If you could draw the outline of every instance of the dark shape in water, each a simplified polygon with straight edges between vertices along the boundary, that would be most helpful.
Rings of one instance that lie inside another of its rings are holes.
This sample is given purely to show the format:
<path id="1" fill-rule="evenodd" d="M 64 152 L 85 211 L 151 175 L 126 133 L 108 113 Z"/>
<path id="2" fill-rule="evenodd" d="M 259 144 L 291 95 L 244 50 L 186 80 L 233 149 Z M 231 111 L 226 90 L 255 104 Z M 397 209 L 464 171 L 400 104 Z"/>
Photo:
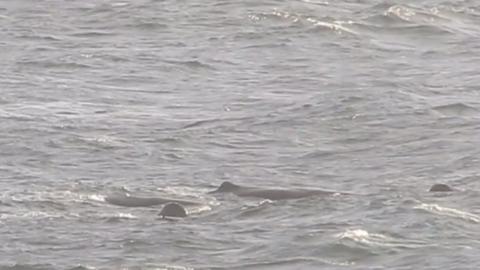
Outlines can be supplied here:
<path id="1" fill-rule="evenodd" d="M 243 187 L 240 186 L 227 181 L 225 181 L 214 191 L 208 193 L 213 193 L 230 192 L 234 192 L 234 191 L 239 189 Z"/>
<path id="2" fill-rule="evenodd" d="M 187 215 L 186 209 L 181 205 L 177 203 L 169 203 L 165 205 L 162 210 L 159 214 L 162 218 L 171 217 L 186 217 Z"/>
<path id="3" fill-rule="evenodd" d="M 187 212 L 184 206 L 191 205 L 201 205 L 201 203 L 185 200 L 181 200 L 168 198 L 154 197 L 139 197 L 131 196 L 128 194 L 118 194 L 114 195 L 105 197 L 105 201 L 111 204 L 120 206 L 131 207 L 149 207 L 159 205 L 165 205 L 159 214 L 162 218 L 177 217 L 187 217 Z"/>
<path id="4" fill-rule="evenodd" d="M 445 184 L 435 184 L 430 188 L 429 192 L 449 192 L 454 191 L 451 187 Z"/>
<path id="5" fill-rule="evenodd" d="M 199 203 L 192 201 L 173 199 L 169 198 L 153 197 L 139 197 L 131 196 L 127 194 L 116 194 L 118 195 L 108 196 L 104 199 L 107 202 L 114 205 L 129 207 L 148 207 L 152 206 L 165 204 L 170 203 L 176 203 L 184 205 L 199 205 Z"/>
<path id="6" fill-rule="evenodd" d="M 232 193 L 238 196 L 243 197 L 254 197 L 267 199 L 271 200 L 294 199 L 302 198 L 311 196 L 315 196 L 339 194 L 345 195 L 345 193 L 341 193 L 321 190 L 299 189 L 291 189 L 287 190 L 283 189 L 269 189 L 263 188 L 249 187 L 237 185 L 227 181 L 222 183 L 219 188 L 209 193 Z"/>

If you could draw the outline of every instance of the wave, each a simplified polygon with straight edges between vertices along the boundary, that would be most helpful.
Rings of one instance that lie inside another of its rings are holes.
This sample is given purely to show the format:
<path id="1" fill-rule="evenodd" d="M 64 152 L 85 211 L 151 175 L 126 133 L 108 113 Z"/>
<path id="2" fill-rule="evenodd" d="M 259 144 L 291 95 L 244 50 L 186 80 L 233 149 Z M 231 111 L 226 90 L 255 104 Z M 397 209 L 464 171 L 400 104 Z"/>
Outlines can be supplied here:
<path id="1" fill-rule="evenodd" d="M 253 202 L 242 206 L 238 215 L 238 217 L 243 218 L 250 218 L 259 214 L 264 210 L 270 206 L 273 202 L 273 201 L 266 199 L 267 200 L 262 200 L 257 202 Z"/>
<path id="2" fill-rule="evenodd" d="M 140 20 L 134 23 L 125 25 L 127 27 L 129 27 L 135 29 L 153 31 L 151 30 L 166 29 L 169 27 L 168 24 L 152 21 L 146 21 Z"/>
<path id="3" fill-rule="evenodd" d="M 273 268 L 272 269 L 287 267 L 292 268 L 302 268 L 306 265 L 317 266 L 324 266 L 328 265 L 333 266 L 351 266 L 356 264 L 354 262 L 346 261 L 337 261 L 332 259 L 328 259 L 315 257 L 291 257 L 278 260 L 273 260 L 248 263 L 236 265 L 229 265 L 228 269 L 267 269 Z M 219 267 L 211 266 L 207 269 L 225 269 L 225 267 Z"/>
<path id="4" fill-rule="evenodd" d="M 66 70 L 75 69 L 90 69 L 94 67 L 90 65 L 77 62 L 67 61 L 60 59 L 57 60 L 21 60 L 16 63 L 19 65 L 24 66 L 28 66 L 38 68 L 64 69 Z"/>
<path id="5" fill-rule="evenodd" d="M 11 197 L 12 201 L 17 202 L 56 202 L 60 203 L 73 202 L 79 202 L 83 203 L 89 201 L 97 201 L 104 202 L 105 198 L 103 195 L 95 193 L 86 193 L 76 192 L 68 190 L 60 190 L 56 191 L 40 191 L 32 193 L 18 194 L 12 194 Z"/>
<path id="6" fill-rule="evenodd" d="M 235 123 L 246 120 L 251 119 L 248 117 L 239 117 L 235 118 L 219 118 L 211 119 L 197 120 L 182 127 L 182 129 L 187 129 L 199 127 L 208 128 L 212 128 L 220 125 L 221 124 L 226 123 L 224 122 L 231 123 L 229 122 Z"/>
<path id="7" fill-rule="evenodd" d="M 271 12 L 255 13 L 249 15 L 250 20 L 259 23 L 263 22 L 286 28 L 290 27 L 306 30 L 320 30 L 329 31 L 340 35 L 347 34 L 371 41 L 382 46 L 408 48 L 413 49 L 417 40 L 422 40 L 423 44 L 426 40 L 419 38 L 426 36 L 461 35 L 469 37 L 475 37 L 479 34 L 477 18 L 469 12 L 446 5 L 430 6 L 422 6 L 402 4 L 394 5 L 383 3 L 369 8 L 354 10 L 348 9 L 341 11 L 329 5 L 318 10 L 314 8 L 307 11 L 300 11 L 284 8 L 274 8 Z M 318 16 L 326 12 L 328 16 Z M 333 9 L 331 13 L 327 13 L 329 9 Z"/>
<path id="8" fill-rule="evenodd" d="M 404 34 L 426 34 L 431 35 L 440 34 L 460 34 L 468 36 L 474 36 L 478 35 L 478 30 L 477 23 L 469 18 L 470 17 L 461 11 L 448 6 L 443 6 L 421 7 L 403 4 L 390 6 L 382 5 L 376 7 L 377 13 L 369 16 L 360 22 L 363 26 L 372 27 L 381 33 L 385 34 L 389 33 Z"/>
<path id="9" fill-rule="evenodd" d="M 335 237 L 341 240 L 347 239 L 356 242 L 369 244 L 383 242 L 388 238 L 386 236 L 381 234 L 369 233 L 368 231 L 359 229 L 355 229 L 353 230 L 349 229 L 344 232 L 335 235 Z"/>
<path id="10" fill-rule="evenodd" d="M 285 11 L 277 9 L 275 9 L 270 12 L 266 12 L 258 14 L 251 14 L 250 19 L 254 21 L 272 20 L 277 20 L 287 22 L 291 25 L 302 25 L 306 26 L 310 28 L 328 30 L 338 34 L 346 33 L 354 35 L 357 35 L 358 33 L 352 29 L 347 26 L 354 23 L 349 20 L 345 21 L 341 20 L 337 20 L 330 18 L 316 18 L 316 17 L 294 12 Z"/>
<path id="11" fill-rule="evenodd" d="M 79 32 L 71 34 L 71 35 L 75 37 L 88 38 L 95 38 L 107 36 L 112 36 L 117 34 L 115 33 L 110 32 L 94 31 L 82 31 L 84 32 Z"/>
<path id="12" fill-rule="evenodd" d="M 104 216 L 100 216 L 101 219 L 105 219 L 109 222 L 119 222 L 123 220 L 135 220 L 139 217 L 130 213 L 126 213 L 118 212 L 120 213 L 108 214 Z"/>
<path id="13" fill-rule="evenodd" d="M 50 264 L 17 264 L 19 263 L 12 265 L 0 265 L 0 270 L 49 270 L 62 269 Z M 93 270 L 97 269 L 96 267 L 85 265 L 79 265 L 69 268 L 65 268 L 63 269 L 72 270 Z"/>
<path id="14" fill-rule="evenodd" d="M 442 19 L 447 19 L 441 17 L 435 12 L 431 12 L 434 10 L 426 10 L 418 8 L 411 7 L 404 5 L 393 5 L 384 12 L 384 16 L 392 18 L 400 19 L 400 20 L 408 22 L 416 22 L 431 23 L 437 20 Z"/>
<path id="15" fill-rule="evenodd" d="M 35 221 L 42 220 L 64 218 L 65 218 L 65 215 L 57 213 L 55 213 L 44 211 L 31 211 L 29 210 L 22 212 L 22 210 L 14 210 L 17 212 L 13 213 L 4 213 L 0 214 L 0 222 L 4 222 L 14 220 L 37 220 Z M 71 217 L 79 218 L 77 214 L 71 213 L 67 214 Z"/>
<path id="16" fill-rule="evenodd" d="M 6 265 L 0 266 L 0 270 L 48 270 L 57 269 L 51 265 L 39 264 L 13 264 L 15 265 L 5 266 Z"/>
<path id="17" fill-rule="evenodd" d="M 348 229 L 341 233 L 336 234 L 335 237 L 340 240 L 345 241 L 345 240 L 352 241 L 356 243 L 366 245 L 372 247 L 380 247 L 403 248 L 414 248 L 426 245 L 425 243 L 420 241 L 405 239 L 400 239 L 396 238 L 386 235 L 378 233 L 372 233 L 362 229 Z"/>
<path id="18" fill-rule="evenodd" d="M 419 205 L 414 207 L 414 209 L 419 209 L 424 210 L 433 214 L 455 218 L 460 219 L 474 223 L 480 223 L 480 216 L 475 214 L 453 208 L 443 207 L 436 204 L 429 204 L 423 203 Z"/>
<path id="19" fill-rule="evenodd" d="M 164 264 L 166 265 L 152 266 L 151 268 L 149 267 L 141 268 L 144 269 L 161 270 L 194 270 L 194 268 L 184 266 L 176 265 L 172 265 Z"/>
<path id="20" fill-rule="evenodd" d="M 212 210 L 212 208 L 208 205 L 202 205 L 200 206 L 189 206 L 185 208 L 187 213 L 187 215 L 203 213 L 204 212 L 208 212 Z"/>
<path id="21" fill-rule="evenodd" d="M 131 145 L 126 141 L 112 136 L 104 135 L 99 136 L 91 137 L 77 136 L 69 139 L 65 141 L 74 145 L 79 145 L 83 144 L 94 147 L 100 149 L 107 150 L 114 149 L 127 148 Z"/>
<path id="22" fill-rule="evenodd" d="M 98 268 L 91 266 L 87 266 L 79 265 L 77 266 L 76 266 L 72 268 L 68 269 L 69 270 L 95 270 Z"/>
<path id="23" fill-rule="evenodd" d="M 472 106 L 462 103 L 458 102 L 460 103 L 453 103 L 444 105 L 436 106 L 432 108 L 434 111 L 439 113 L 446 117 L 467 116 L 473 116 L 477 115 L 479 110 L 476 108 Z"/>
<path id="24" fill-rule="evenodd" d="M 170 64 L 175 65 L 181 67 L 185 67 L 196 70 L 215 70 L 217 69 L 213 66 L 209 64 L 202 62 L 198 60 L 187 60 L 183 61 L 179 60 L 164 60 L 164 62 Z"/>
<path id="25" fill-rule="evenodd" d="M 64 40 L 63 39 L 57 36 L 53 35 L 47 35 L 37 34 L 31 33 L 33 34 L 21 34 L 16 36 L 17 38 L 22 39 L 34 40 L 38 40 L 43 41 L 41 40 L 48 41 L 52 41 L 56 42 Z"/>
<path id="26" fill-rule="evenodd" d="M 0 216 L 0 219 L 4 220 L 27 219 L 37 220 L 42 219 L 71 219 L 75 220 L 85 215 L 90 216 L 92 212 L 84 212 L 87 207 L 93 207 L 105 203 L 105 196 L 96 192 L 92 192 L 68 190 L 43 190 L 45 191 L 21 192 L 6 192 L 2 198 L 2 202 L 11 207 L 9 212 Z"/>
<path id="27" fill-rule="evenodd" d="M 95 270 L 99 268 L 89 265 L 82 265 L 72 266 L 65 268 L 56 267 L 52 264 L 17 264 L 19 263 L 11 265 L 0 265 L 0 270 L 55 270 L 59 269 L 64 270 Z M 138 268 L 149 270 L 194 270 L 194 268 L 184 266 L 168 264 L 162 264 L 158 265 L 144 265 Z M 133 268 L 137 270 L 137 267 Z"/>

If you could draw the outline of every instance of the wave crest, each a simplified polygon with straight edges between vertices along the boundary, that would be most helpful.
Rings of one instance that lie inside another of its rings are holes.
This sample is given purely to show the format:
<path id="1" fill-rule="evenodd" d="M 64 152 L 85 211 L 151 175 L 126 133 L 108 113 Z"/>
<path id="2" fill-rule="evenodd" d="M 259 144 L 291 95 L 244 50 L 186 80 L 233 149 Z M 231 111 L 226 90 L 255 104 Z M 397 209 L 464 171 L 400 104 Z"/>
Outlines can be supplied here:
<path id="1" fill-rule="evenodd" d="M 424 210 L 428 212 L 442 216 L 446 216 L 456 218 L 462 219 L 471 222 L 476 223 L 480 223 L 480 216 L 475 214 L 464 211 L 462 211 L 457 209 L 445 207 L 440 206 L 436 204 L 429 204 L 423 203 L 419 205 L 414 207 L 414 209 L 419 209 Z"/>

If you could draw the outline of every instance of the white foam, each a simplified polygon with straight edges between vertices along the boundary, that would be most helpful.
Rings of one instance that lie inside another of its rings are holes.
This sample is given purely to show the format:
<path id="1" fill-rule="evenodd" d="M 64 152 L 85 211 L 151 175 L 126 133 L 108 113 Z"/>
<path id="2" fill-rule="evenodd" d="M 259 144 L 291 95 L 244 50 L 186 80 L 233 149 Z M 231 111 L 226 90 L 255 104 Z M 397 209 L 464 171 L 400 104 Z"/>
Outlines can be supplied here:
<path id="1" fill-rule="evenodd" d="M 105 196 L 99 194 L 91 193 L 81 193 L 73 192 L 69 190 L 56 190 L 54 191 L 39 191 L 31 193 L 14 194 L 3 197 L 9 198 L 5 201 L 21 202 L 36 201 L 48 201 L 61 203 L 70 202 L 81 202 L 90 201 L 105 202 Z"/>
<path id="2" fill-rule="evenodd" d="M 385 16 L 386 15 L 392 14 L 401 19 L 406 21 L 410 21 L 412 17 L 416 15 L 416 13 L 414 10 L 407 7 L 396 5 L 392 6 L 385 12 Z"/>
<path id="3" fill-rule="evenodd" d="M 85 196 L 90 200 L 101 202 L 105 202 L 105 196 L 98 194 L 92 194 Z"/>
<path id="4" fill-rule="evenodd" d="M 321 259 L 317 259 L 317 260 L 326 264 L 334 265 L 339 266 L 351 266 L 355 265 L 355 262 L 351 261 L 337 261 L 329 259 L 323 258 L 319 258 Z"/>
<path id="5" fill-rule="evenodd" d="M 354 31 L 353 30 L 346 27 L 341 24 L 351 24 L 351 22 L 349 22 L 335 21 L 334 23 L 330 23 L 308 18 L 307 21 L 314 23 L 314 25 L 323 27 L 334 31 L 338 33 L 347 32 L 345 33 L 356 34 L 358 33 Z"/>
<path id="6" fill-rule="evenodd" d="M 105 196 L 98 194 L 81 193 L 73 192 L 69 190 L 64 191 L 44 192 L 41 192 L 39 197 L 44 198 L 53 199 L 56 201 L 61 201 L 80 202 L 84 202 L 90 200 L 102 202 L 106 201 L 105 200 Z"/>
<path id="7" fill-rule="evenodd" d="M 59 218 L 63 216 L 58 214 L 53 214 L 41 211 L 27 211 L 29 212 L 10 214 L 0 214 L 0 220 L 13 219 L 33 219 L 52 218 Z"/>
<path id="8" fill-rule="evenodd" d="M 347 239 L 362 243 L 369 244 L 384 242 L 387 238 L 386 236 L 381 234 L 369 233 L 368 231 L 360 229 L 348 229 L 344 232 L 340 233 L 336 235 L 337 238 L 342 239 Z"/>
<path id="9" fill-rule="evenodd" d="M 250 208 L 254 208 L 262 206 L 273 203 L 273 201 L 268 199 L 266 199 L 256 202 L 247 203 L 240 209 L 245 210 Z"/>
<path id="10" fill-rule="evenodd" d="M 271 15 L 289 20 L 295 23 L 304 20 L 310 23 L 315 26 L 320 26 L 318 27 L 326 28 L 335 32 L 338 34 L 342 34 L 343 32 L 353 34 L 358 34 L 355 31 L 344 26 L 345 25 L 349 25 L 353 24 L 353 21 L 341 21 L 327 22 L 319 20 L 315 18 L 302 16 L 302 15 L 274 9 L 271 13 L 264 13 L 264 15 Z M 260 18 L 255 16 L 251 19 L 260 20 Z"/>
<path id="11" fill-rule="evenodd" d="M 435 214 L 443 216 L 447 216 L 461 219 L 476 223 L 480 223 L 480 216 L 479 216 L 475 214 L 459 210 L 452 208 L 443 207 L 436 204 L 429 204 L 423 203 L 419 205 L 414 207 L 414 209 L 421 209 L 429 212 Z"/>
<path id="12" fill-rule="evenodd" d="M 349 240 L 358 243 L 370 246 L 389 247 L 408 247 L 412 248 L 425 245 L 425 243 L 420 241 L 415 240 L 411 240 L 397 239 L 392 237 L 377 233 L 372 233 L 362 229 L 347 229 L 346 231 L 335 235 L 335 237 L 341 240 Z"/>
<path id="13" fill-rule="evenodd" d="M 115 214 L 115 217 L 125 219 L 137 219 L 138 217 L 130 213 L 124 213 L 120 212 L 120 213 Z"/>
<path id="14" fill-rule="evenodd" d="M 267 204 L 269 204 L 273 203 L 273 201 L 268 199 L 265 199 L 263 200 L 258 203 L 259 206 Z"/>
<path id="15" fill-rule="evenodd" d="M 128 143 L 127 142 L 115 137 L 111 136 L 103 135 L 99 135 L 101 136 L 80 138 L 80 140 L 82 140 L 88 143 L 99 146 L 99 147 L 110 148 L 116 148 L 127 147 Z"/>
<path id="16" fill-rule="evenodd" d="M 97 268 L 92 266 L 86 265 L 78 265 L 79 268 L 85 268 L 89 270 L 96 270 Z"/>
<path id="17" fill-rule="evenodd" d="M 210 211 L 213 209 L 210 206 L 206 205 L 201 205 L 203 206 L 194 207 L 190 207 L 186 209 L 188 215 L 193 214 L 197 214 L 203 212 Z"/>

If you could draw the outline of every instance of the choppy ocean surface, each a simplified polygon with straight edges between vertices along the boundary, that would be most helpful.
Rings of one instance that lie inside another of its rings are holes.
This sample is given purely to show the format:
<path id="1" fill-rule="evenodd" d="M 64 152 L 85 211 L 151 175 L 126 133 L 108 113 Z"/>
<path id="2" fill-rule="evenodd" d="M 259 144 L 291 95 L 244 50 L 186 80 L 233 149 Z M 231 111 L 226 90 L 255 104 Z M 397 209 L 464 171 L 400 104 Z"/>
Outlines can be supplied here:
<path id="1" fill-rule="evenodd" d="M 66 0 L 0 1 L 0 243 L 0 270 L 165 269 L 480 269 L 480 2 L 473 0 L 432 1 L 342 0 L 243 1 L 101 0 L 70 1 Z M 169 221 L 158 218 L 159 207 L 129 208 L 106 204 L 105 195 L 127 190 L 133 194 L 192 198 L 206 203 L 183 220 Z M 314 197 L 295 200 L 273 201 L 206 194 L 225 180 L 254 187 L 310 188 L 349 192 L 352 196 Z M 433 183 L 447 183 L 458 191 L 439 195 L 427 192 Z"/>

